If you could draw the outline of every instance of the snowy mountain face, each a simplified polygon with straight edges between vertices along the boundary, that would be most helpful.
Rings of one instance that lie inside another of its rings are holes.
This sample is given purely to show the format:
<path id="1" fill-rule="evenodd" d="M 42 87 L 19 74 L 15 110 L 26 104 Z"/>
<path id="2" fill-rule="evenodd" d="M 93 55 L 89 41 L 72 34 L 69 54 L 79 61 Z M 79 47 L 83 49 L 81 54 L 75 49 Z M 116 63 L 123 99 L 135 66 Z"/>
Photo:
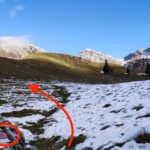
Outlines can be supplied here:
<path id="1" fill-rule="evenodd" d="M 145 48 L 147 49 L 138 49 L 136 52 L 132 53 L 131 53 L 125 57 L 124 58 L 125 62 L 126 61 L 134 59 L 148 58 L 150 58 L 150 48 Z"/>
<path id="2" fill-rule="evenodd" d="M 150 112 L 149 114 L 150 106 L 150 81 L 143 81 L 127 83 L 105 85 L 101 84 L 94 85 L 88 84 L 65 83 L 55 82 L 45 82 L 40 81 L 38 82 L 41 86 L 41 89 L 51 95 L 65 107 L 69 113 L 73 121 L 75 129 L 75 137 L 73 149 L 78 150 L 90 149 L 91 150 L 107 150 L 105 149 L 114 150 L 150 150 L 150 141 L 148 137 L 150 137 L 150 127 L 149 122 Z M 21 80 L 4 79 L 0 81 L 0 89 L 1 93 L 0 98 L 2 102 L 0 106 L 0 114 L 5 117 L 20 128 L 20 129 L 25 135 L 26 141 L 32 149 L 43 150 L 53 149 L 65 150 L 68 144 L 64 141 L 69 139 L 70 135 L 70 128 L 68 120 L 62 111 L 55 106 L 52 102 L 48 100 L 40 94 L 31 94 L 31 91 L 27 88 L 27 84 L 31 81 L 26 82 Z M 34 148 L 38 146 L 40 148 Z"/>
<path id="3" fill-rule="evenodd" d="M 30 54 L 45 52 L 46 51 L 32 44 L 28 41 L 20 38 L 14 37 L 1 37 L 0 40 L 0 57 L 16 58 L 21 58 L 26 56 Z"/>
<path id="4" fill-rule="evenodd" d="M 106 58 L 108 61 L 109 62 L 113 64 L 119 64 L 119 65 L 123 64 L 123 60 L 122 59 L 118 59 L 113 57 L 110 55 L 103 54 L 99 52 L 98 52 L 95 50 L 88 48 L 86 49 L 85 49 L 78 54 L 77 56 L 83 59 L 83 60 L 87 60 L 89 61 L 102 63 L 105 62 Z"/>

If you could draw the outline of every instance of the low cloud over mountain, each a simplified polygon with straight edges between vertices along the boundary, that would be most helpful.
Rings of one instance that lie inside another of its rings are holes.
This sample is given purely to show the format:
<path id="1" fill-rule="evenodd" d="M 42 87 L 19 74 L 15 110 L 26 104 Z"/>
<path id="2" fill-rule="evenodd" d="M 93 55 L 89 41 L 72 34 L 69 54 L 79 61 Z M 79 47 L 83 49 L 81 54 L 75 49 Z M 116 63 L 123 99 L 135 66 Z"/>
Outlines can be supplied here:
<path id="1" fill-rule="evenodd" d="M 43 49 L 32 44 L 27 38 L 23 37 L 0 37 L 0 57 L 17 58 L 21 58 L 30 54 L 38 53 L 43 52 L 45 52 L 45 50 L 43 50 Z"/>

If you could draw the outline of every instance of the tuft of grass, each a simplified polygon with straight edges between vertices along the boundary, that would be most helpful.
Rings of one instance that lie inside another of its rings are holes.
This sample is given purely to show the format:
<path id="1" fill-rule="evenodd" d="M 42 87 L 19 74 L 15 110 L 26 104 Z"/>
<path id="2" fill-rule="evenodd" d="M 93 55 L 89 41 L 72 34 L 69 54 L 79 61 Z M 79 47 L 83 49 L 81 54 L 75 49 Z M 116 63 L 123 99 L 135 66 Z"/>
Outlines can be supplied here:
<path id="1" fill-rule="evenodd" d="M 138 143 L 150 143 L 150 134 L 145 133 L 145 134 L 142 135 L 142 134 L 135 138 L 135 141 Z"/>
<path id="2" fill-rule="evenodd" d="M 61 97 L 61 101 L 59 102 L 66 103 L 68 102 L 68 98 L 71 94 L 72 93 L 68 93 L 68 92 L 64 87 L 60 86 L 57 86 L 55 85 L 53 86 L 55 90 L 53 90 L 55 91 L 51 93 L 51 95 L 57 98 L 57 97 Z"/>
<path id="3" fill-rule="evenodd" d="M 73 143 L 71 147 L 69 148 L 67 147 L 68 141 L 68 139 L 63 139 L 59 136 L 53 136 L 52 138 L 48 139 L 42 138 L 44 139 L 37 139 L 36 141 L 32 141 L 30 144 L 36 147 L 37 149 L 42 150 L 59 150 L 64 147 L 65 147 L 65 150 L 75 150 L 75 146 L 77 146 L 77 144 L 83 143 L 85 141 L 86 137 L 86 135 L 85 137 L 82 133 L 81 135 L 74 137 Z"/>
<path id="4" fill-rule="evenodd" d="M 87 147 L 82 150 L 93 150 L 93 148 L 91 147 Z"/>
<path id="5" fill-rule="evenodd" d="M 19 117 L 30 116 L 31 115 L 40 113 L 40 111 L 38 110 L 26 109 L 24 109 L 20 111 L 16 111 L 10 112 L 2 113 L 0 114 L 4 117 Z"/>
<path id="6" fill-rule="evenodd" d="M 83 143 L 86 139 L 87 137 L 85 135 L 81 134 L 78 136 L 74 137 L 73 142 L 71 146 L 71 150 L 72 149 L 76 148 L 74 147 L 81 143 Z"/>
<path id="7" fill-rule="evenodd" d="M 37 122 L 35 123 L 26 122 L 31 125 L 29 126 L 23 126 L 24 130 L 25 129 L 31 130 L 29 131 L 36 135 L 38 135 L 43 134 L 44 130 L 42 127 L 44 126 L 42 125 L 49 123 L 49 121 L 45 118 L 41 119 Z"/>
<path id="8" fill-rule="evenodd" d="M 2 100 L 1 98 L 0 102 L 0 106 L 4 104 L 5 104 L 9 103 L 5 100 Z"/>

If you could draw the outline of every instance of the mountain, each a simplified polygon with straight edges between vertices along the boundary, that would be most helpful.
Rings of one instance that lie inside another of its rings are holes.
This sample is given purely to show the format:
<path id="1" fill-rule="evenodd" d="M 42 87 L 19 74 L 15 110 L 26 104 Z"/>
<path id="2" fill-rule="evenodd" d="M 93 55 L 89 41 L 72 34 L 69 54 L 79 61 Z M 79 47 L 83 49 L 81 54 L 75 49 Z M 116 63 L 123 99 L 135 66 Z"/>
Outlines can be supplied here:
<path id="1" fill-rule="evenodd" d="M 150 48 L 145 48 L 147 49 L 139 49 L 134 52 L 129 54 L 130 55 L 125 56 L 124 59 L 126 61 L 134 59 L 147 58 L 149 58 L 150 56 Z"/>
<path id="2" fill-rule="evenodd" d="M 102 53 L 90 48 L 87 48 L 83 50 L 76 56 L 82 58 L 83 60 L 87 60 L 89 61 L 103 63 L 105 60 L 106 59 L 112 64 L 116 64 L 121 65 L 123 64 L 123 60 L 122 59 L 118 59 L 111 56 L 112 55 L 107 55 Z"/>
<path id="3" fill-rule="evenodd" d="M 0 57 L 15 58 L 22 58 L 30 54 L 41 53 L 41 52 L 45 52 L 46 51 L 32 44 L 28 41 L 22 38 L 14 37 L 1 37 L 0 40 Z"/>

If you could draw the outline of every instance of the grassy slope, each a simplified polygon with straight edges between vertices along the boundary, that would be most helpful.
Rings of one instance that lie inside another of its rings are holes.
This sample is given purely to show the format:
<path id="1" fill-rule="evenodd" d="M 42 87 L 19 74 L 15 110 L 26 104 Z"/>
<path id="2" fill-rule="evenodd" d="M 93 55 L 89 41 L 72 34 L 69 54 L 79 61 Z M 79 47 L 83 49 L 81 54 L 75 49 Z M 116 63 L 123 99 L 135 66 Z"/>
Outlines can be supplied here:
<path id="1" fill-rule="evenodd" d="M 41 53 L 39 54 L 29 55 L 29 56 L 23 59 L 18 60 L 14 60 L 5 58 L 0 58 L 0 76 L 3 77 L 7 77 L 14 76 L 15 78 L 28 79 L 39 79 L 54 80 L 71 81 L 75 82 L 96 83 L 114 83 L 127 81 L 149 79 L 146 77 L 139 77 L 134 74 L 134 73 L 129 76 L 123 74 L 126 72 L 126 69 L 122 67 L 118 66 L 111 66 L 113 69 L 113 73 L 110 77 L 110 75 L 106 76 L 100 73 L 101 68 L 102 70 L 103 64 L 96 63 L 86 62 L 81 61 L 80 58 L 62 54 Z"/>

